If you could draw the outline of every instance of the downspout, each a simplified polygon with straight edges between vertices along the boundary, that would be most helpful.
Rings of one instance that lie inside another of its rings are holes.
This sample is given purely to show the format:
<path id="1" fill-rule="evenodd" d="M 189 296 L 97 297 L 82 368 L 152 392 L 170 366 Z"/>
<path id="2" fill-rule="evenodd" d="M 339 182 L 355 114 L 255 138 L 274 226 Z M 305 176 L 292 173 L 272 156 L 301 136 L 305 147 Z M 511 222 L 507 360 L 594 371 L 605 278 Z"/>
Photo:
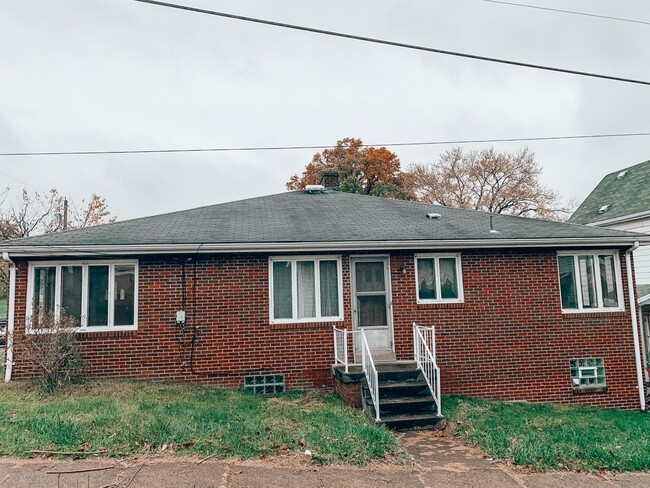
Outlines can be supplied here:
<path id="1" fill-rule="evenodd" d="M 8 315 L 6 335 L 6 353 L 5 376 L 4 381 L 8 382 L 11 380 L 13 364 L 13 339 L 15 311 L 16 272 L 16 265 L 10 258 L 8 252 L 3 252 L 2 259 L 9 264 L 9 283 L 8 306 Z"/>
<path id="2" fill-rule="evenodd" d="M 642 363 L 641 358 L 637 316 L 636 298 L 634 290 L 634 286 L 631 259 L 632 252 L 640 246 L 637 240 L 632 247 L 626 251 L 625 255 L 627 275 L 629 298 L 631 317 L 631 323 L 632 327 L 636 366 L 640 407 L 642 411 L 646 411 L 645 397 L 645 393 Z"/>

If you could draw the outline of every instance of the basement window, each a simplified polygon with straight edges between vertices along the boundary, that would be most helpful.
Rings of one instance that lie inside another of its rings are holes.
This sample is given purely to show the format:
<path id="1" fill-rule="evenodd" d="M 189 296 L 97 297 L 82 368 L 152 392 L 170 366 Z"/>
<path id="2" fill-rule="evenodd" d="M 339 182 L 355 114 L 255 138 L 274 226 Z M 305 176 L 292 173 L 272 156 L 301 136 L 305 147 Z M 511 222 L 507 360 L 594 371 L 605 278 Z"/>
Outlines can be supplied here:
<path id="1" fill-rule="evenodd" d="M 460 253 L 452 254 L 415 254 L 416 270 L 417 303 L 423 304 L 428 303 L 458 303 L 463 301 L 461 262 Z"/>
<path id="2" fill-rule="evenodd" d="M 574 389 L 603 388 L 606 386 L 604 366 L 604 362 L 603 358 L 581 358 L 570 360 L 571 384 Z"/>
<path id="3" fill-rule="evenodd" d="M 47 312 L 52 312 L 57 320 L 63 313 L 75 319 L 79 331 L 137 330 L 137 280 L 138 270 L 137 261 L 108 261 L 72 262 L 46 262 L 30 263 L 29 268 L 27 298 L 28 307 L 27 329 Z"/>
<path id="4" fill-rule="evenodd" d="M 341 260 L 340 256 L 292 256 L 290 257 L 271 257 L 269 261 L 270 274 L 269 278 L 270 288 L 270 320 L 271 324 L 310 322 L 337 321 L 343 320 L 342 312 L 343 308 Z"/>
<path id="5" fill-rule="evenodd" d="M 244 390 L 256 393 L 270 394 L 281 393 L 285 391 L 285 379 L 283 374 L 276 375 L 250 375 L 244 377 Z"/>
<path id="6" fill-rule="evenodd" d="M 623 310 L 622 286 L 620 264 L 617 251 L 596 252 L 585 251 L 581 252 L 558 252 L 558 266 L 562 311 L 566 313 L 587 312 L 618 311 Z"/>

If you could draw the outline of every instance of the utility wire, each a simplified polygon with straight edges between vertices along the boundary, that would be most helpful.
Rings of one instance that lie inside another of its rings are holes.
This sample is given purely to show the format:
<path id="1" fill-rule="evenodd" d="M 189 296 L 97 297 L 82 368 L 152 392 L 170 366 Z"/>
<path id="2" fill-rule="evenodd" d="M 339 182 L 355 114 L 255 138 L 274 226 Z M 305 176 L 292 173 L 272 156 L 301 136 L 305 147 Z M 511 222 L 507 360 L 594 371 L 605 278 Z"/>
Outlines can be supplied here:
<path id="1" fill-rule="evenodd" d="M 415 50 L 490 62 L 561 73 L 609 80 L 650 86 L 650 81 L 639 80 L 614 76 L 554 67 L 490 57 L 464 53 L 392 41 L 338 32 L 316 28 L 297 25 L 244 16 L 236 15 L 217 11 L 153 0 L 132 0 L 136 2 L 183 10 L 198 13 L 261 24 L 331 36 Z"/>
<path id="2" fill-rule="evenodd" d="M 483 2 L 513 6 L 534 9 L 575 15 L 591 17 L 612 20 L 646 25 L 650 25 L 650 22 L 632 19 L 615 17 L 584 12 L 574 11 L 540 6 L 527 4 L 523 4 L 498 0 L 478 0 Z"/>
<path id="3" fill-rule="evenodd" d="M 239 152 L 270 151 L 327 149 L 337 147 L 331 145 L 309 145 L 275 146 L 232 147 L 210 148 L 186 148 L 133 150 L 81 151 L 37 152 L 0 153 L 0 156 L 51 156 L 127 154 L 183 153 L 218 152 Z M 375 144 L 362 144 L 361 147 L 390 147 L 423 146 L 483 143 L 513 142 L 564 140 L 649 136 L 650 132 L 639 132 L 635 133 L 596 134 L 588 135 L 550 136 L 520 138 L 473 139 L 457 140 L 449 140 L 418 142 L 379 143 Z"/>

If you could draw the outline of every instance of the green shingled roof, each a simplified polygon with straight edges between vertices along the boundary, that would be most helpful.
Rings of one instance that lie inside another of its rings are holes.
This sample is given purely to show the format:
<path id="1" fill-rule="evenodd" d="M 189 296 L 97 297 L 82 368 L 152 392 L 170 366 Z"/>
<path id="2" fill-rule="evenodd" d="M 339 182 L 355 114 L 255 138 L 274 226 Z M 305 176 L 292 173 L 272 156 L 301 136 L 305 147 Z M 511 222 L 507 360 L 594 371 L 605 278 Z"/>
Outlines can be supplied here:
<path id="1" fill-rule="evenodd" d="M 607 175 L 602 180 L 573 214 L 567 222 L 576 224 L 584 224 L 597 223 L 644 212 L 650 212 L 650 160 L 627 168 L 620 169 Z M 601 207 L 609 206 L 606 211 L 600 212 Z M 625 176 L 618 178 L 621 172 L 625 172 Z"/>

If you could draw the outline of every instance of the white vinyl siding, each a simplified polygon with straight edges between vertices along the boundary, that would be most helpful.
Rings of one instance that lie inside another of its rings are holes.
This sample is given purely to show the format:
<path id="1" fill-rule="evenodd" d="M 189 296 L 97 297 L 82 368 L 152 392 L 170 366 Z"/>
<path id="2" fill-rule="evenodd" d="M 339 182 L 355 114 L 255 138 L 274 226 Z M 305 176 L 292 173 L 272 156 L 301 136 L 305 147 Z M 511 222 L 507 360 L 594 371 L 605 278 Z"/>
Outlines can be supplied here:
<path id="1" fill-rule="evenodd" d="M 634 260 L 635 275 L 637 284 L 650 284 L 650 245 L 643 245 L 633 252 Z M 650 235 L 650 217 L 643 218 L 628 222 L 615 223 L 605 226 L 612 229 L 636 232 Z"/>

